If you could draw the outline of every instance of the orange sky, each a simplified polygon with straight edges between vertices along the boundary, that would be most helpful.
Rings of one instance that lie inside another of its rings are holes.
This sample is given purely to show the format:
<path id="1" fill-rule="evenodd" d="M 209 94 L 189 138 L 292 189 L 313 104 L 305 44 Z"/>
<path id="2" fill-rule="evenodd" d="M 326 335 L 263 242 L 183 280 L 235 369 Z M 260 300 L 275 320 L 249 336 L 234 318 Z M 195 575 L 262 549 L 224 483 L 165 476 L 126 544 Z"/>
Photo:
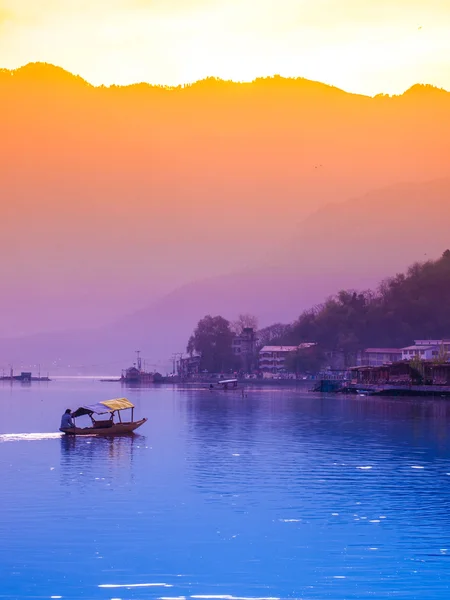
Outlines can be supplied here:
<path id="1" fill-rule="evenodd" d="M 347 90 L 368 94 L 402 92 L 414 83 L 423 82 L 450 89 L 450 0 L 0 0 L 0 67 L 15 68 L 29 62 L 42 61 L 60 65 L 95 84 L 128 83 L 139 81 L 166 84 L 189 82 L 212 75 L 237 80 L 250 80 L 257 76 L 276 74 L 304 77 L 330 83 Z"/>

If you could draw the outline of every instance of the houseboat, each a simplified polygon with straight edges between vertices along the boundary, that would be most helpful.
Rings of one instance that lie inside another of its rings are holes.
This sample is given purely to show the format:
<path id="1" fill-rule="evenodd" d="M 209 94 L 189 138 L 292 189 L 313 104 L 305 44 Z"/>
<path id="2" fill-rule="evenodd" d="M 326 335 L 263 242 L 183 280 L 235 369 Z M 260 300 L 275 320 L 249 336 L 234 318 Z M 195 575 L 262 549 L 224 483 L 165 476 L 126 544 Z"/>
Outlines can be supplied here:
<path id="1" fill-rule="evenodd" d="M 415 395 L 422 396 L 433 395 L 450 396 L 450 362 L 434 362 L 430 360 L 417 361 L 417 363 L 404 360 L 380 366 L 360 366 L 351 368 L 352 376 L 351 382 L 336 391 L 344 393 L 359 393 L 363 390 L 366 395 Z"/>

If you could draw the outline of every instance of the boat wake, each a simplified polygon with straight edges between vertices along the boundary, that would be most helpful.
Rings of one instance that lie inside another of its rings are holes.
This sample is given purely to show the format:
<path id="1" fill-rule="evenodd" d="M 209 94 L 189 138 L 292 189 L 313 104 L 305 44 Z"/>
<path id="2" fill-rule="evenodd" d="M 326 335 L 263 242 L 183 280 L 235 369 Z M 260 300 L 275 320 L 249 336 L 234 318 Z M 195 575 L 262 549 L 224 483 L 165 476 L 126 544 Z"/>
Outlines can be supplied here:
<path id="1" fill-rule="evenodd" d="M 61 438 L 62 433 L 20 433 L 4 434 L 0 434 L 0 443 L 6 442 L 25 441 L 34 441 L 56 439 Z"/>

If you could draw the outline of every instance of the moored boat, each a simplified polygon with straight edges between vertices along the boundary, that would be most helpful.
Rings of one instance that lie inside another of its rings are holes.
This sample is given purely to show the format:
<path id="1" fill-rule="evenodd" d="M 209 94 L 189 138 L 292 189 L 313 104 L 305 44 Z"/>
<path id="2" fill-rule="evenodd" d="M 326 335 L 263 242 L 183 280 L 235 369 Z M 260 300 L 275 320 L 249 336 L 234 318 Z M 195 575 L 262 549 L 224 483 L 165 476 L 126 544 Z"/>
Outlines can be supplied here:
<path id="1" fill-rule="evenodd" d="M 91 405 L 86 405 L 79 408 L 71 414 L 74 421 L 75 426 L 68 428 L 60 428 L 60 431 L 67 435 L 91 435 L 112 436 L 117 435 L 130 434 L 145 423 L 148 419 L 144 418 L 134 422 L 134 406 L 130 401 L 125 398 L 117 398 L 119 399 L 107 400 Z M 76 424 L 76 419 L 83 416 L 88 416 L 91 420 L 91 426 L 87 427 L 78 427 Z M 121 411 L 131 409 L 131 421 L 122 421 Z M 109 414 L 109 419 L 96 419 L 93 415 L 104 415 Z M 117 411 L 119 421 L 114 423 L 114 417 Z"/>
<path id="2" fill-rule="evenodd" d="M 210 391 L 217 389 L 225 390 L 225 391 L 229 389 L 236 389 L 238 386 L 238 380 L 236 379 L 230 379 L 226 380 L 224 379 L 220 379 L 222 380 L 218 380 L 214 385 L 213 383 L 209 384 L 209 387 Z"/>

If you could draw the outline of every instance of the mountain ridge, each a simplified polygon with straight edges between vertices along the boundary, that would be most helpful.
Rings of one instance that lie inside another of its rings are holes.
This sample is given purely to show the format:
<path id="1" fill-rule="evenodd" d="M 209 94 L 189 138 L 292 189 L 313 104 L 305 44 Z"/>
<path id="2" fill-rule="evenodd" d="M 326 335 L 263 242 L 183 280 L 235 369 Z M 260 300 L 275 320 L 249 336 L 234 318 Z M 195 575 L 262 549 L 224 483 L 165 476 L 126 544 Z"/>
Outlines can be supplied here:
<path id="1" fill-rule="evenodd" d="M 306 87 L 319 89 L 320 88 L 362 98 L 376 99 L 385 98 L 395 98 L 427 92 L 432 93 L 450 93 L 450 91 L 431 84 L 423 83 L 413 84 L 401 94 L 389 95 L 381 92 L 372 96 L 347 91 L 334 85 L 300 76 L 296 77 L 285 77 L 278 75 L 270 75 L 263 77 L 257 77 L 249 81 L 241 81 L 229 80 L 211 76 L 190 83 L 186 83 L 173 86 L 154 84 L 144 81 L 137 81 L 133 83 L 124 85 L 113 84 L 107 85 L 94 85 L 81 76 L 55 64 L 37 61 L 28 63 L 14 69 L 0 68 L 0 77 L 11 77 L 18 80 L 32 80 L 36 81 L 40 79 L 52 83 L 59 81 L 71 81 L 92 89 L 131 89 L 142 86 L 163 91 L 178 91 L 208 84 L 215 84 L 220 86 L 237 87 L 244 88 L 253 84 L 267 84 L 271 82 L 288 86 L 303 84 Z"/>

